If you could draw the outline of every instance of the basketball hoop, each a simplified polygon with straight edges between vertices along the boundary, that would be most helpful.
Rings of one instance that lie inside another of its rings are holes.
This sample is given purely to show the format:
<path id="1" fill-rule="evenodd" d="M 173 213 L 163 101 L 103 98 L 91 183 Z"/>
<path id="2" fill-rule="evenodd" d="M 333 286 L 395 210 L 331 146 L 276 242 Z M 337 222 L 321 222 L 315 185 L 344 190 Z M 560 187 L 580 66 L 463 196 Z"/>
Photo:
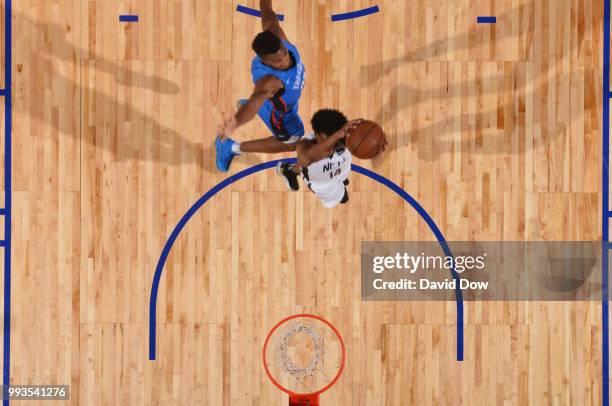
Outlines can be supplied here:
<path id="1" fill-rule="evenodd" d="M 263 361 L 265 370 L 269 378 L 275 386 L 289 395 L 289 406 L 319 406 L 319 395 L 327 390 L 337 382 L 344 368 L 345 362 L 345 347 L 341 335 L 331 323 L 319 316 L 307 314 L 299 314 L 285 318 L 275 325 L 269 333 L 265 341 L 263 349 Z"/>

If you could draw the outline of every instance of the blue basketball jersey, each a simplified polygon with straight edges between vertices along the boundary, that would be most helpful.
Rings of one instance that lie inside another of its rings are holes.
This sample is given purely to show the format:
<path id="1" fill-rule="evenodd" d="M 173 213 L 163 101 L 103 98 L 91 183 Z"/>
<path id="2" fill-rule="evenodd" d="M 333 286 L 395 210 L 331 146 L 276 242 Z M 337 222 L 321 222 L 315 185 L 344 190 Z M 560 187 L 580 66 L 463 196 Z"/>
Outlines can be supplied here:
<path id="1" fill-rule="evenodd" d="M 286 41 L 282 42 L 287 49 L 293 62 L 291 68 L 284 70 L 278 70 L 264 64 L 262 60 L 257 56 L 253 59 L 251 67 L 252 77 L 254 84 L 263 77 L 269 75 L 276 77 L 283 83 L 285 89 L 266 101 L 267 106 L 262 107 L 262 111 L 270 115 L 266 124 L 271 128 L 275 135 L 295 135 L 290 133 L 302 132 L 297 135 L 303 135 L 303 129 L 296 128 L 296 130 L 290 127 L 297 127 L 292 124 L 298 117 L 294 119 L 290 116 L 297 116 L 298 108 L 298 102 L 304 85 L 305 75 L 305 69 L 299 53 L 295 46 Z"/>

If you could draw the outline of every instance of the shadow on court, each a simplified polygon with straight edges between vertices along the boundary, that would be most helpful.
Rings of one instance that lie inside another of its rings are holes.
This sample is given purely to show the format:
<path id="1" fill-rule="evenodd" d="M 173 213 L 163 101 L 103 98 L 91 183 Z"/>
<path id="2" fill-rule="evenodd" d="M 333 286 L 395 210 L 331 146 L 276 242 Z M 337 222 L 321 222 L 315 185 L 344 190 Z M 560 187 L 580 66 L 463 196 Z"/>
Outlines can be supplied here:
<path id="1" fill-rule="evenodd" d="M 549 86 L 555 86 L 555 79 L 559 81 L 568 57 L 549 60 L 542 58 L 541 66 L 535 66 L 531 77 L 520 71 L 516 63 L 507 64 L 492 75 L 484 75 L 477 70 L 473 80 L 450 83 L 450 74 L 445 78 L 433 77 L 439 82 L 438 87 L 430 88 L 413 84 L 409 81 L 395 84 L 374 119 L 384 125 L 400 117 L 403 122 L 409 122 L 412 129 L 409 133 L 397 133 L 390 137 L 388 151 L 413 144 L 417 146 L 419 159 L 430 161 L 438 160 L 441 154 L 459 150 L 476 154 L 522 154 L 534 145 L 526 145 L 524 133 L 525 123 L 525 102 L 530 99 L 536 104 L 536 95 L 547 93 Z M 439 40 L 409 52 L 402 57 L 360 67 L 359 80 L 362 87 L 374 85 L 383 86 L 382 79 L 394 74 L 405 65 L 416 62 L 446 63 L 435 59 L 437 50 L 444 49 L 451 42 L 472 47 L 481 47 L 477 40 L 490 34 L 490 42 L 511 38 L 517 40 L 521 37 L 510 37 L 495 30 L 496 25 L 478 24 L 472 29 L 453 38 Z M 498 22 L 515 17 L 520 19 L 525 15 L 533 15 L 533 2 L 511 10 L 498 16 Z M 542 136 L 547 143 L 564 133 L 569 134 L 569 128 L 559 124 L 551 128 L 543 123 Z M 533 20 L 529 20 L 528 24 L 519 35 L 524 36 L 524 50 L 533 48 Z M 492 93 L 499 94 L 495 105 L 485 105 L 486 96 Z M 460 61 L 449 61 L 448 74 L 451 62 L 458 66 L 464 66 L 458 74 L 466 76 L 465 65 Z M 469 63 L 496 63 L 499 67 L 503 61 L 476 60 Z M 459 104 L 459 114 L 449 110 L 453 103 Z M 376 160 L 373 165 L 378 166 L 383 160 Z M 517 131 L 523 131 L 520 136 L 516 137 Z M 454 48 L 459 51 L 466 49 Z"/>
<path id="2" fill-rule="evenodd" d="M 150 108 L 163 118 L 162 106 L 173 102 L 163 99 L 181 93 L 182 89 L 178 84 L 158 74 L 143 73 L 132 68 L 129 60 L 108 60 L 71 44 L 69 38 L 72 28 L 68 25 L 34 21 L 28 16 L 17 14 L 14 18 L 14 26 L 23 32 L 35 32 L 35 50 L 23 63 L 28 65 L 29 77 L 19 77 L 24 67 L 18 64 L 15 74 L 15 83 L 28 82 L 31 97 L 43 94 L 54 104 L 59 105 L 72 100 L 79 100 L 80 120 L 78 111 L 74 111 L 74 122 L 67 124 L 53 108 L 34 101 L 24 102 L 16 99 L 14 110 L 27 115 L 41 126 L 49 125 L 59 133 L 108 151 L 114 160 L 155 161 L 175 166 L 195 163 L 202 170 L 216 174 L 214 148 L 209 134 L 198 134 L 194 136 L 207 142 L 194 142 L 145 111 Z M 136 106 L 120 99 L 126 95 L 138 95 L 139 88 L 153 93 L 153 103 L 147 102 L 146 107 Z M 239 159 L 249 165 L 262 162 L 255 154 Z M 68 106 L 60 106 L 60 108 L 77 108 Z"/>

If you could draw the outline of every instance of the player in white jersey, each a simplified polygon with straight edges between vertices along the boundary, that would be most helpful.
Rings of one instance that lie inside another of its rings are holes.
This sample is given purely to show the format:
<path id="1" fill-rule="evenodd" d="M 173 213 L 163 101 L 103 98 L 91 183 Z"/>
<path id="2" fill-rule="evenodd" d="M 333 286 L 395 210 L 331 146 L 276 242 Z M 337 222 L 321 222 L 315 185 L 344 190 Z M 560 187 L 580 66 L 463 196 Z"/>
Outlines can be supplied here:
<path id="1" fill-rule="evenodd" d="M 345 138 L 349 136 L 348 130 L 355 127 L 361 120 L 348 121 L 346 117 L 339 111 L 330 109 L 323 109 L 316 112 L 311 121 L 314 132 L 304 135 L 302 139 L 297 146 L 297 154 L 298 162 L 301 167 L 304 180 L 310 189 L 322 202 L 325 207 L 332 208 L 339 204 L 345 204 L 348 200 L 348 178 L 351 169 L 352 155 L 345 145 Z"/>

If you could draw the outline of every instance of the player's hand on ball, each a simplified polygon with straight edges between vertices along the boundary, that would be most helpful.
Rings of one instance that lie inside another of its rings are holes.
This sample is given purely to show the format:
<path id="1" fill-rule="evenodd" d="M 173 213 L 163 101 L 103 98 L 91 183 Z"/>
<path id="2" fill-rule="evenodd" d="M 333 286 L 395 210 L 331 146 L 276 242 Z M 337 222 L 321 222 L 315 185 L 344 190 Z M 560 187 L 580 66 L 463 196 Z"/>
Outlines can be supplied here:
<path id="1" fill-rule="evenodd" d="M 363 120 L 361 119 L 356 119 L 354 120 L 348 121 L 342 128 L 340 131 L 343 135 L 346 140 L 350 135 L 350 130 L 351 130 L 357 127 Z"/>

